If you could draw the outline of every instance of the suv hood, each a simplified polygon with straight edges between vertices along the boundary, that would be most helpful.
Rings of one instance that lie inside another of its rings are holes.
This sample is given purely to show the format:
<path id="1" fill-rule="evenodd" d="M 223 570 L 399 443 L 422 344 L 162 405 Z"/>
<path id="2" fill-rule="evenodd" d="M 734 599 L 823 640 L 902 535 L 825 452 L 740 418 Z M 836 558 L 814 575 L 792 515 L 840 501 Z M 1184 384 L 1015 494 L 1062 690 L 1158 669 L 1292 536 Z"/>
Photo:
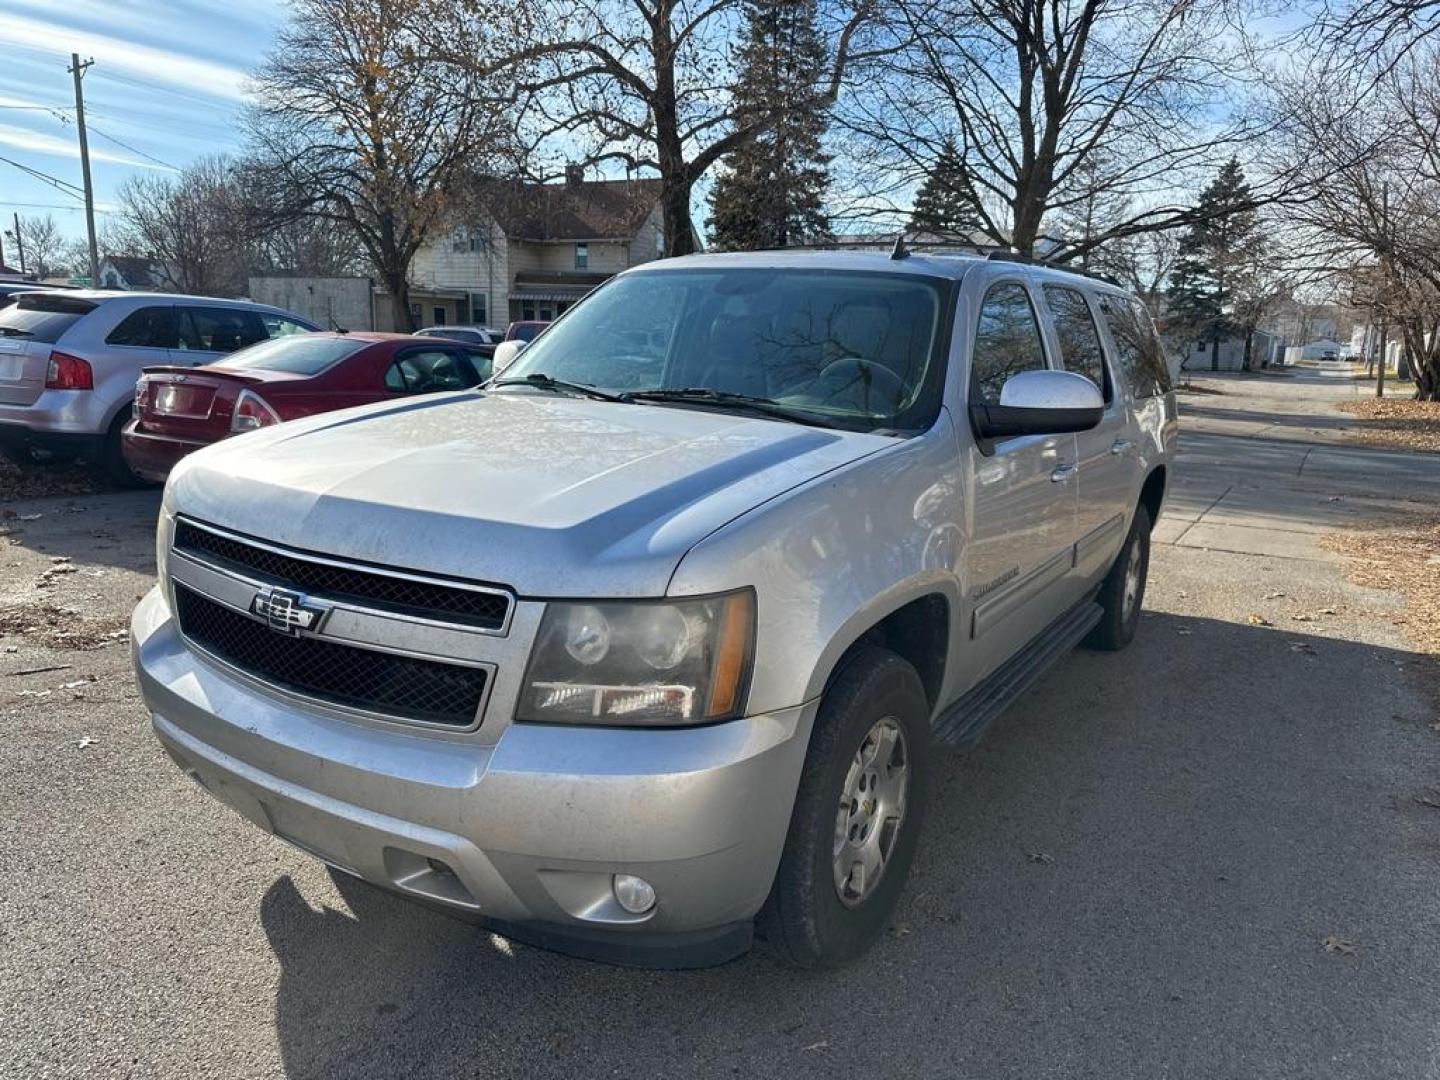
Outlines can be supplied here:
<path id="1" fill-rule="evenodd" d="M 829 430 L 708 410 L 607 402 L 522 391 L 450 394 L 337 412 L 228 439 L 188 456 L 172 474 L 166 501 L 172 510 L 249 535 L 316 552 L 509 586 L 522 596 L 638 597 L 663 595 L 679 559 L 699 540 L 751 508 L 817 476 L 896 443 L 892 437 Z"/>

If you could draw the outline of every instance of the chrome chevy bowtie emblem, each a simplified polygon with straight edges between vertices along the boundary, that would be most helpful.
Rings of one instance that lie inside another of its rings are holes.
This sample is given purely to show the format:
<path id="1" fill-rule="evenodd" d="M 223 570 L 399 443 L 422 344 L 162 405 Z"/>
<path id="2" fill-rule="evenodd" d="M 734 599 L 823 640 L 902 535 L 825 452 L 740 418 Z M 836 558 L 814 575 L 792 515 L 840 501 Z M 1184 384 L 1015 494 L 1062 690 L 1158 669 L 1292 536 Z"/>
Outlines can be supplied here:
<path id="1" fill-rule="evenodd" d="M 251 605 L 252 612 L 264 618 L 272 630 L 294 636 L 303 631 L 315 631 L 330 609 L 315 603 L 302 594 L 277 588 L 265 588 L 256 595 Z"/>

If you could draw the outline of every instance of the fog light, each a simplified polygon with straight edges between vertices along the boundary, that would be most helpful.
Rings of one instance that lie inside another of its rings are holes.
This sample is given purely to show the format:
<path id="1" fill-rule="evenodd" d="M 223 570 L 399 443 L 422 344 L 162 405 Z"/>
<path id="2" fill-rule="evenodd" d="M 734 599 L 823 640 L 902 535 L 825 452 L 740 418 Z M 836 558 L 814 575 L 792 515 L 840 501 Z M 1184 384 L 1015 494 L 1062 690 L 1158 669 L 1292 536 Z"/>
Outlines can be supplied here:
<path id="1" fill-rule="evenodd" d="M 616 874 L 613 881 L 613 890 L 618 903 L 628 912 L 634 914 L 642 914 L 650 910 L 655 905 L 656 895 L 654 888 L 642 878 L 626 874 Z"/>

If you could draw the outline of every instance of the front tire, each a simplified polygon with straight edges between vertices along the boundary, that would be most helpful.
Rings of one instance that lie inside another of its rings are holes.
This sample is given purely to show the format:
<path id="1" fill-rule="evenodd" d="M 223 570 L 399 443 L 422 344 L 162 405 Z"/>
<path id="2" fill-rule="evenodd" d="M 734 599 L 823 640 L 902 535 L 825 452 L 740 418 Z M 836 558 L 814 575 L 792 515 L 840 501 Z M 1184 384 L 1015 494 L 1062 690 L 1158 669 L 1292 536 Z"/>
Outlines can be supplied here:
<path id="1" fill-rule="evenodd" d="M 1086 646 L 1103 651 L 1120 651 L 1133 640 L 1140 618 L 1148 572 L 1151 520 L 1148 510 L 1143 503 L 1137 505 L 1125 543 L 1101 586 L 1097 599 L 1103 610 L 1103 617 L 1086 639 Z"/>
<path id="2" fill-rule="evenodd" d="M 824 695 L 811 736 L 781 863 L 761 920 L 764 934 L 791 962 L 803 967 L 837 967 L 859 956 L 885 930 L 905 883 L 916 848 L 929 792 L 931 762 L 929 705 L 915 667 L 887 650 L 866 645 L 851 656 Z"/>

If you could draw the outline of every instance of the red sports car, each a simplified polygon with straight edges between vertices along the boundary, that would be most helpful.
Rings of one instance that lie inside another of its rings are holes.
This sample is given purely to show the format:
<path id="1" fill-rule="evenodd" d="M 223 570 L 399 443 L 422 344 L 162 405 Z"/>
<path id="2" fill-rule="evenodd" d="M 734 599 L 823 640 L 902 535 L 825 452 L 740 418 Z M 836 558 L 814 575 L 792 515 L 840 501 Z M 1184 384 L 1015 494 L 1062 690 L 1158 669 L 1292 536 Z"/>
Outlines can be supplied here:
<path id="1" fill-rule="evenodd" d="M 396 397 L 469 388 L 491 376 L 490 350 L 463 342 L 406 335 L 359 332 L 296 334 L 265 341 L 227 356 L 221 361 L 197 367 L 161 366 L 145 368 L 135 390 L 134 417 L 123 433 L 123 452 L 133 472 L 145 479 L 162 481 L 177 461 L 189 452 L 232 435 L 287 420 Z"/>

